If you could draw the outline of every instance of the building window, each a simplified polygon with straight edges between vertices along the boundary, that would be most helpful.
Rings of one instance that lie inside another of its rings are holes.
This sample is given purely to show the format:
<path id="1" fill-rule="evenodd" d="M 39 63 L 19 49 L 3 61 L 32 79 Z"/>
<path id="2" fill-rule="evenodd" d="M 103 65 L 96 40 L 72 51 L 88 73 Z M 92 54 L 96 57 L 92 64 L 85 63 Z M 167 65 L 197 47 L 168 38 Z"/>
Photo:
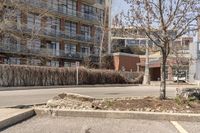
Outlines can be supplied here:
<path id="1" fill-rule="evenodd" d="M 76 63 L 72 62 L 64 62 L 64 67 L 76 67 Z"/>
<path id="2" fill-rule="evenodd" d="M 65 23 L 65 29 L 68 35 L 72 36 L 76 36 L 76 33 L 77 23 L 68 21 Z"/>
<path id="3" fill-rule="evenodd" d="M 10 50 L 10 52 L 13 52 L 20 51 L 21 47 L 20 42 L 20 40 L 16 39 L 10 35 L 9 34 L 5 34 L 3 40 L 3 48 L 6 50 Z"/>
<path id="4" fill-rule="evenodd" d="M 104 10 L 100 9 L 97 9 L 97 13 L 98 19 L 100 22 L 103 22 L 104 18 Z"/>
<path id="5" fill-rule="evenodd" d="M 59 42 L 49 42 L 48 44 L 47 42 L 47 46 L 48 52 L 46 52 L 52 56 L 59 56 L 60 52 L 60 47 Z"/>
<path id="6" fill-rule="evenodd" d="M 65 44 L 65 54 L 75 54 L 76 52 L 76 45 L 69 44 Z"/>
<path id="7" fill-rule="evenodd" d="M 104 4 L 104 0 L 97 0 L 97 4 L 98 3 L 103 5 Z"/>
<path id="8" fill-rule="evenodd" d="M 98 47 L 94 47 L 94 51 L 93 49 L 94 55 L 99 55 L 100 49 Z"/>
<path id="9" fill-rule="evenodd" d="M 21 14 L 19 10 L 9 9 L 10 8 L 5 8 L 3 15 L 3 19 L 8 21 L 12 21 L 13 22 L 14 21 L 18 23 L 18 24 L 21 23 Z"/>
<path id="10" fill-rule="evenodd" d="M 47 27 L 46 28 L 48 32 L 49 34 L 49 32 L 54 35 L 58 34 L 58 33 L 60 30 L 60 19 L 49 17 L 47 19 Z"/>
<path id="11" fill-rule="evenodd" d="M 40 50 L 41 44 L 40 40 L 34 39 L 35 40 L 31 40 L 27 41 L 27 45 L 28 49 L 35 51 L 36 49 L 36 51 L 39 50 Z"/>
<path id="12" fill-rule="evenodd" d="M 55 11 L 59 10 L 58 9 L 58 5 L 59 5 L 57 0 L 48 0 L 47 4 L 48 2 L 48 7 L 54 10 Z"/>
<path id="13" fill-rule="evenodd" d="M 66 1 L 67 3 L 67 14 L 69 15 L 76 16 L 77 5 L 76 1 L 72 0 L 68 0 Z"/>
<path id="14" fill-rule="evenodd" d="M 59 61 L 48 61 L 47 64 L 47 66 L 54 67 L 59 67 Z"/>
<path id="15" fill-rule="evenodd" d="M 90 26 L 82 25 L 81 28 L 81 35 L 83 35 L 85 40 L 87 40 L 91 38 L 91 30 Z"/>
<path id="16" fill-rule="evenodd" d="M 102 33 L 102 29 L 100 28 L 96 28 L 96 30 L 95 34 L 96 38 L 95 37 L 96 42 L 100 42 L 101 41 Z"/>
<path id="17" fill-rule="evenodd" d="M 20 59 L 19 58 L 9 57 L 8 59 L 4 59 L 4 63 L 7 64 L 18 64 L 19 66 L 20 62 Z"/>
<path id="18" fill-rule="evenodd" d="M 81 7 L 82 16 L 87 19 L 91 19 L 94 15 L 96 7 L 95 9 L 94 7 L 87 5 L 83 4 Z"/>
<path id="19" fill-rule="evenodd" d="M 31 65 L 38 66 L 41 64 L 41 60 L 37 59 L 29 59 L 27 62 L 27 64 Z"/>
<path id="20" fill-rule="evenodd" d="M 64 67 L 71 67 L 71 63 L 69 62 L 64 62 Z"/>
<path id="21" fill-rule="evenodd" d="M 64 0 L 58 0 L 58 9 L 60 13 L 67 13 L 67 1 L 66 0 L 62 1 Z"/>
<path id="22" fill-rule="evenodd" d="M 90 47 L 83 47 L 82 45 L 81 49 L 81 53 L 83 56 L 87 56 L 90 55 Z"/>
<path id="23" fill-rule="evenodd" d="M 40 30 L 41 20 L 41 19 L 37 14 L 29 13 L 28 12 L 27 23 L 27 28 L 33 31 L 35 31 L 35 32 Z"/>

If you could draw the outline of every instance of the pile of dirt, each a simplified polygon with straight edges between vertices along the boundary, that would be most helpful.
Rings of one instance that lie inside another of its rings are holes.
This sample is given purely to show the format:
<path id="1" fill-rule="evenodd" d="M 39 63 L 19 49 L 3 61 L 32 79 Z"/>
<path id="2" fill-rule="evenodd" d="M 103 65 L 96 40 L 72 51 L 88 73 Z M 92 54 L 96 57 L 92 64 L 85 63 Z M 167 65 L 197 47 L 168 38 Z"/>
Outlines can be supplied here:
<path id="1" fill-rule="evenodd" d="M 161 100 L 158 98 L 151 97 L 141 98 L 135 98 L 131 97 L 123 98 L 113 98 L 98 100 L 94 98 L 86 96 L 74 94 L 66 93 L 62 93 L 64 94 L 60 94 L 52 99 L 48 101 L 46 105 L 40 107 L 52 109 L 58 109 L 79 110 L 104 110 L 125 111 L 137 111 L 154 112 L 158 112 L 179 113 L 200 113 L 200 101 L 197 100 L 193 101 L 178 97 L 175 99 L 171 99 Z"/>
<path id="2" fill-rule="evenodd" d="M 106 99 L 99 101 L 93 102 L 93 107 L 103 110 L 107 110 L 126 111 L 136 111 L 155 112 L 159 112 L 178 113 L 200 113 L 200 102 L 198 101 L 190 101 L 183 99 L 179 98 L 173 99 L 160 100 L 159 98 L 147 97 L 145 98 L 140 99 L 134 98 L 126 98 L 110 99 Z"/>

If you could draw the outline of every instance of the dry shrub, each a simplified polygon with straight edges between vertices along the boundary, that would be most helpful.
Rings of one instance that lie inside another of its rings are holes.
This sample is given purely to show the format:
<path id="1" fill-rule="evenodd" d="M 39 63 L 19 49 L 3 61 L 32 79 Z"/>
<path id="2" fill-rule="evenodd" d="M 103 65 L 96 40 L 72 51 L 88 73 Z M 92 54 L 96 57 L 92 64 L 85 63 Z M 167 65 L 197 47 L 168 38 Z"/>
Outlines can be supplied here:
<path id="1" fill-rule="evenodd" d="M 76 83 L 76 69 L 74 68 L 61 68 L 45 67 L 35 66 L 15 65 L 2 65 L 4 64 L 0 65 L 0 86 L 43 86 L 64 85 L 75 85 Z M 99 70 L 93 69 L 79 68 L 79 83 L 82 84 L 123 84 L 128 83 L 127 79 L 126 79 L 119 73 L 114 71 L 108 70 Z"/>

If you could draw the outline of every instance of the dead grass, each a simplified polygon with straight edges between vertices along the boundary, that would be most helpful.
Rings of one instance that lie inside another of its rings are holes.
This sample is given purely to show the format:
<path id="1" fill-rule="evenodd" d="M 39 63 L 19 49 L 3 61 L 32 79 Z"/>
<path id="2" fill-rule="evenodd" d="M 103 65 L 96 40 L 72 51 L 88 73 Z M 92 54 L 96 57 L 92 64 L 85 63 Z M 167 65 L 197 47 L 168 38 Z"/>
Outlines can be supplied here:
<path id="1" fill-rule="evenodd" d="M 75 85 L 76 83 L 76 69 L 74 68 L 59 68 L 45 67 L 33 66 L 13 65 L 0 65 L 0 86 L 43 86 L 64 85 Z M 126 79 L 119 73 L 115 71 L 107 70 L 99 70 L 93 69 L 79 68 L 79 84 L 89 84 L 87 85 L 96 84 L 124 84 L 128 83 L 127 79 Z"/>

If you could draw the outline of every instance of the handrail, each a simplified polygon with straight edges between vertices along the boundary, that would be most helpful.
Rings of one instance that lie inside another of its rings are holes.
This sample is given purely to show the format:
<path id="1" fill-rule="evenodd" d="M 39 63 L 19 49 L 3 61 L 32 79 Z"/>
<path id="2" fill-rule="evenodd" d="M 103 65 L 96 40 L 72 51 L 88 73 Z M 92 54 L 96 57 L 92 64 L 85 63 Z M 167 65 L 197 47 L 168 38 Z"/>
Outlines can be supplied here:
<path id="1" fill-rule="evenodd" d="M 82 18 L 86 20 L 92 20 L 99 21 L 99 17 L 98 19 L 97 15 L 93 14 L 89 14 L 85 13 L 70 9 L 66 8 L 66 12 L 63 11 L 65 10 L 60 10 L 63 8 L 58 8 L 60 7 L 55 4 L 51 4 L 47 2 L 40 0 L 20 0 L 21 3 L 29 4 L 29 5 L 40 8 L 47 9 L 50 11 L 56 12 L 61 14 L 64 15 L 76 16 L 77 17 Z"/>
<path id="2" fill-rule="evenodd" d="M 11 53 L 17 54 L 34 55 L 39 56 L 37 55 L 42 56 L 57 57 L 61 58 L 74 59 L 83 59 L 85 57 L 90 56 L 94 57 L 98 57 L 98 55 L 96 54 L 86 54 L 79 52 L 72 53 L 68 53 L 64 50 L 60 50 L 44 48 L 40 48 L 28 47 L 27 45 L 23 45 L 10 43 L 4 43 L 0 42 L 0 52 Z"/>

